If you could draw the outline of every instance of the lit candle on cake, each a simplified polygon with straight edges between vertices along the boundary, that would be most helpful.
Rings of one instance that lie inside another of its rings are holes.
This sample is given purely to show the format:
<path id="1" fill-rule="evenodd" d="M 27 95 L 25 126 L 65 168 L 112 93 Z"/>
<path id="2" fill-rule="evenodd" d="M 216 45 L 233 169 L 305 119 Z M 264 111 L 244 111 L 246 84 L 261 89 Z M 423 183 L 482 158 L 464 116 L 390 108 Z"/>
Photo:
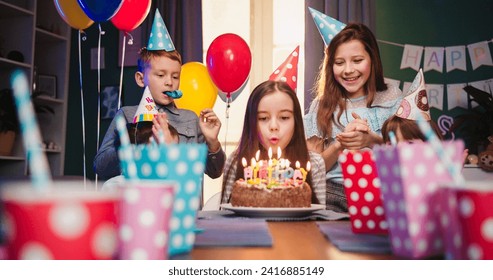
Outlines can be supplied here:
<path id="1" fill-rule="evenodd" d="M 258 167 L 258 165 L 254 158 L 252 158 L 253 174 L 253 180 L 257 179 Z"/>
<path id="2" fill-rule="evenodd" d="M 259 174 L 259 178 L 262 179 L 266 179 L 268 174 L 267 166 L 265 164 L 264 166 L 264 161 L 262 160 L 260 161 L 259 162 L 260 167 Z"/>
<path id="3" fill-rule="evenodd" d="M 304 168 L 300 168 L 301 173 L 302 173 L 303 178 L 302 179 L 304 183 L 306 180 L 306 176 L 309 171 L 310 171 L 311 167 L 311 165 L 309 161 L 308 160 L 306 167 L 306 171 Z"/>
<path id="4" fill-rule="evenodd" d="M 299 161 L 296 161 L 295 165 L 296 169 L 294 171 L 293 176 L 294 184 L 297 185 L 298 185 L 299 180 L 303 180 L 303 175 L 301 171 L 300 170 L 300 165 Z"/>
<path id="5" fill-rule="evenodd" d="M 249 179 L 252 179 L 252 170 L 251 166 L 247 166 L 247 162 L 245 158 L 242 158 L 242 164 L 244 168 L 244 177 L 245 181 Z"/>

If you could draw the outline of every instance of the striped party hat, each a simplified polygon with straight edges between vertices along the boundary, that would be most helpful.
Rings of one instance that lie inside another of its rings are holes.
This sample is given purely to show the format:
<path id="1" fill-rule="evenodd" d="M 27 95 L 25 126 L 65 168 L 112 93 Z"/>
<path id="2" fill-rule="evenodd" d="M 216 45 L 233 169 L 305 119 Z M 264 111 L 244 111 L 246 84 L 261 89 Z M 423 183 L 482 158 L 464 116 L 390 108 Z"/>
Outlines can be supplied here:
<path id="1" fill-rule="evenodd" d="M 158 112 L 157 107 L 153 99 L 150 91 L 148 87 L 146 87 L 144 91 L 143 95 L 136 112 L 133 121 L 133 123 L 135 123 L 143 121 L 152 121 L 154 117 Z"/>

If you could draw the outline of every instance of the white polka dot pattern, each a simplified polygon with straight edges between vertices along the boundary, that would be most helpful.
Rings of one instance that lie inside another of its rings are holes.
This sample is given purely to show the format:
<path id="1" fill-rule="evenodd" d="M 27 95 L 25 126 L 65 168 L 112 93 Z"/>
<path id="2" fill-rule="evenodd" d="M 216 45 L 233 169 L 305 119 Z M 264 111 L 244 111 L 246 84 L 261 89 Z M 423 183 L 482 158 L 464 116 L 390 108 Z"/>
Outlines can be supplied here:
<path id="1" fill-rule="evenodd" d="M 6 227 L 6 233 L 10 244 L 9 259 L 28 259 L 37 260 L 52 259 L 75 260 L 113 259 L 116 249 L 116 220 L 115 211 L 118 197 L 96 198 L 71 191 L 71 192 L 49 200 L 51 194 L 47 194 L 47 198 L 40 201 L 4 201 L 3 206 L 4 223 Z"/>
<path id="2" fill-rule="evenodd" d="M 298 64 L 299 50 L 299 46 L 297 46 L 295 50 L 291 53 L 281 65 L 270 75 L 269 80 L 280 81 L 286 82 L 296 93 L 297 87 Z"/>
<path id="3" fill-rule="evenodd" d="M 171 241 L 168 242 L 169 252 L 172 255 L 187 252 L 191 250 L 192 246 L 184 242 L 187 234 L 194 231 L 195 223 L 195 219 L 199 205 L 199 200 L 207 153 L 207 148 L 205 144 L 175 144 L 161 147 L 157 145 L 145 145 L 139 146 L 134 150 L 134 155 L 140 155 L 140 157 L 134 156 L 138 167 L 137 176 L 143 179 L 164 179 L 176 182 L 175 198 L 172 202 L 173 213 L 172 216 L 179 220 L 174 224 L 169 235 Z M 192 217 L 193 224 L 186 227 L 183 219 L 188 216 Z M 176 242 L 171 242 L 176 235 L 180 235 L 179 239 L 183 240 L 179 246 L 175 246 Z M 123 174 L 127 176 L 128 171 L 125 163 L 122 163 Z M 143 166 L 150 166 L 152 169 L 144 169 Z"/>
<path id="4" fill-rule="evenodd" d="M 138 193 L 137 200 L 133 199 L 130 201 L 124 198 L 121 202 L 120 211 L 120 226 L 119 230 L 120 254 L 120 259 L 149 259 L 158 260 L 167 259 L 168 255 L 168 239 L 173 208 L 173 200 L 175 185 L 173 182 L 162 180 L 143 180 L 124 188 L 123 193 Z"/>
<path id="5" fill-rule="evenodd" d="M 385 221 L 385 217 L 380 196 L 380 180 L 378 179 L 377 170 L 371 151 L 346 151 L 340 154 L 338 160 L 341 165 L 344 178 L 345 193 L 348 200 L 348 206 L 353 233 L 362 233 L 387 234 L 388 230 L 386 223 L 381 223 Z"/>
<path id="6" fill-rule="evenodd" d="M 493 207 L 493 190 L 483 191 L 468 190 L 464 189 L 458 190 L 452 188 L 443 190 L 442 205 L 449 208 L 444 208 L 442 223 L 443 228 L 447 230 L 448 239 L 445 239 L 446 250 L 447 256 L 453 259 L 489 260 L 493 259 Z"/>
<path id="7" fill-rule="evenodd" d="M 392 242 L 394 254 L 412 258 L 422 258 L 442 254 L 444 250 L 444 246 L 452 241 L 442 237 L 442 223 L 450 220 L 441 214 L 441 192 L 438 192 L 437 184 L 450 182 L 452 178 L 445 172 L 435 172 L 442 166 L 430 145 L 424 142 L 410 144 L 400 142 L 398 146 L 377 146 L 373 149 L 382 186 L 382 196 L 386 215 L 388 220 L 389 232 Z M 462 162 L 463 143 L 459 142 L 446 142 L 446 146 L 450 151 L 454 151 L 452 158 L 454 162 Z"/>

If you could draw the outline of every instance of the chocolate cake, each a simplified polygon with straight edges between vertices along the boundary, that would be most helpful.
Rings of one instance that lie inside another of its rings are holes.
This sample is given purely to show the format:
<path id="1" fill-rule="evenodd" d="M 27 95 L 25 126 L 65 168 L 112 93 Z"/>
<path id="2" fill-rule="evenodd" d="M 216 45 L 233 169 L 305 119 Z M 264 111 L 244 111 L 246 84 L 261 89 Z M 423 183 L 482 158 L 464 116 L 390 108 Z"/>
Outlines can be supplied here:
<path id="1" fill-rule="evenodd" d="M 262 183 L 258 184 L 248 184 L 244 179 L 239 179 L 234 183 L 231 195 L 231 205 L 237 207 L 253 207 L 288 208 L 311 207 L 311 187 L 305 182 L 297 186 L 291 184 L 275 185 L 270 185 L 268 186 Z"/>

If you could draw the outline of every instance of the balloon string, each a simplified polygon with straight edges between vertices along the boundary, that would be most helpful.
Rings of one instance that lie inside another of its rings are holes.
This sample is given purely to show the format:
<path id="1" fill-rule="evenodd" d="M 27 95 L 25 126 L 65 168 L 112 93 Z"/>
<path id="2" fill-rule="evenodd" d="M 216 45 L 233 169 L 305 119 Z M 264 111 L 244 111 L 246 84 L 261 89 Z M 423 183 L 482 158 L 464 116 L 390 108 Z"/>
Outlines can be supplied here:
<path id="1" fill-rule="evenodd" d="M 84 32 L 80 30 L 79 29 L 78 46 L 79 71 L 80 92 L 81 102 L 81 110 L 82 130 L 82 134 L 83 156 L 83 164 L 84 186 L 84 190 L 86 190 L 86 169 L 87 171 L 86 164 L 86 148 L 85 121 L 85 116 L 83 86 L 83 82 L 82 84 L 83 78 L 82 70 L 81 55 L 81 37 L 85 37 Z"/>
<path id="2" fill-rule="evenodd" d="M 227 156 L 227 137 L 228 133 L 229 119 L 229 115 L 231 100 L 232 102 L 231 97 L 226 97 L 226 104 L 227 102 L 226 111 L 226 125 L 225 134 L 224 147 L 224 151 Z"/>
<path id="3" fill-rule="evenodd" d="M 100 128 L 101 102 L 101 83 L 100 79 L 101 73 L 101 66 L 100 68 L 101 62 L 101 36 L 105 34 L 105 32 L 101 29 L 101 25 L 99 22 L 98 26 L 99 26 L 98 47 L 98 61 L 97 74 L 98 78 L 97 87 L 98 98 L 97 115 L 97 134 L 96 153 L 96 155 L 99 149 L 100 133 Z M 98 185 L 98 176 L 99 175 L 95 174 L 95 188 L 97 191 Z"/>
<path id="4" fill-rule="evenodd" d="M 119 90 L 118 105 L 118 109 L 120 109 L 121 105 L 122 86 L 123 80 L 123 73 L 125 57 L 126 41 L 126 36 L 127 34 L 126 31 L 123 37 L 122 57 L 121 64 L 121 68 L 120 79 Z"/>

